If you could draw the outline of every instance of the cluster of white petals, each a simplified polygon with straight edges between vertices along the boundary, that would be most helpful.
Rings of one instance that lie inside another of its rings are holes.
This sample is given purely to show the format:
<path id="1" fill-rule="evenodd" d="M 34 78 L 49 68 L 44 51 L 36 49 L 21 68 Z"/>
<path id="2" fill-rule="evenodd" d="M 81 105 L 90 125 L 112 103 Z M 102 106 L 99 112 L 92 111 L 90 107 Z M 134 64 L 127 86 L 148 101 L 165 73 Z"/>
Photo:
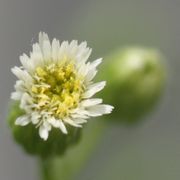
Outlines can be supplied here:
<path id="1" fill-rule="evenodd" d="M 105 81 L 93 83 L 93 79 L 97 72 L 97 67 L 102 61 L 102 59 L 98 59 L 92 62 L 88 62 L 88 59 L 91 53 L 91 49 L 87 47 L 87 43 L 83 41 L 80 45 L 76 40 L 70 42 L 64 41 L 61 44 L 56 38 L 51 42 L 49 39 L 47 34 L 40 32 L 39 35 L 39 42 L 34 44 L 33 43 L 32 51 L 29 56 L 23 54 L 20 58 L 22 66 L 12 68 L 12 71 L 18 79 L 15 85 L 15 92 L 11 93 L 11 98 L 20 102 L 20 108 L 24 110 L 25 114 L 17 118 L 15 122 L 18 125 L 25 126 L 31 123 L 37 128 L 39 128 L 39 134 L 42 139 L 47 140 L 49 132 L 52 128 L 59 128 L 64 134 L 68 134 L 67 126 L 70 125 L 76 127 L 82 127 L 82 124 L 87 122 L 89 118 L 111 113 L 113 106 L 102 104 L 102 99 L 96 98 L 92 98 L 95 94 L 103 89 L 106 83 Z M 67 77 L 62 87 L 57 87 L 58 85 L 51 87 L 51 83 L 47 77 L 51 78 L 54 72 L 55 73 L 62 77 L 66 73 L 70 76 L 73 72 L 73 78 Z M 78 90 L 75 95 L 72 91 L 70 95 L 64 92 L 67 92 L 65 88 L 72 88 L 70 82 L 68 85 L 68 80 L 73 82 L 73 88 Z M 63 71 L 59 71 L 61 64 L 67 68 Z M 64 102 L 66 103 L 66 106 L 61 104 L 61 98 L 65 98 Z M 73 66 L 68 66 L 68 63 L 73 63 Z M 65 95 L 59 94 L 59 98 L 57 92 L 63 93 Z M 55 91 L 55 87 L 59 89 Z M 52 92 L 56 92 L 55 96 Z"/>

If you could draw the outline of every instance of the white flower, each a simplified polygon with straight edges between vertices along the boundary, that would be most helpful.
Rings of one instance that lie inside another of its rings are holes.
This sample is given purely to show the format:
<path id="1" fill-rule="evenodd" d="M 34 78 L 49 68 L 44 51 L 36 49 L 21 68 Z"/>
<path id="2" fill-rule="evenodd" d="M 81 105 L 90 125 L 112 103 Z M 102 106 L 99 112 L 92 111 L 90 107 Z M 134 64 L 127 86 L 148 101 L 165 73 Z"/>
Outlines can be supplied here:
<path id="1" fill-rule="evenodd" d="M 103 89 L 105 85 L 105 81 L 94 83 L 92 81 L 97 72 L 97 66 L 101 63 L 102 59 L 98 59 L 92 62 L 87 61 L 91 53 L 91 49 L 87 47 L 86 41 L 78 45 L 78 42 L 74 40 L 69 43 L 65 40 L 61 44 L 57 39 L 53 39 L 52 44 L 50 41 L 47 34 L 40 32 L 39 35 L 39 42 L 34 44 L 33 43 L 32 51 L 29 58 L 25 53 L 20 58 L 23 67 L 16 67 L 12 68 L 12 72 L 16 75 L 18 79 L 15 85 L 15 92 L 12 93 L 11 98 L 20 101 L 20 108 L 25 111 L 26 114 L 16 119 L 15 124 L 18 125 L 25 126 L 30 123 L 34 124 L 35 126 L 39 128 L 39 134 L 42 139 L 47 140 L 49 132 L 52 128 L 59 128 L 64 134 L 68 134 L 66 127 L 68 124 L 75 127 L 82 127 L 82 124 L 87 122 L 88 118 L 111 113 L 113 106 L 102 104 L 102 99 L 92 98 L 95 94 Z"/>

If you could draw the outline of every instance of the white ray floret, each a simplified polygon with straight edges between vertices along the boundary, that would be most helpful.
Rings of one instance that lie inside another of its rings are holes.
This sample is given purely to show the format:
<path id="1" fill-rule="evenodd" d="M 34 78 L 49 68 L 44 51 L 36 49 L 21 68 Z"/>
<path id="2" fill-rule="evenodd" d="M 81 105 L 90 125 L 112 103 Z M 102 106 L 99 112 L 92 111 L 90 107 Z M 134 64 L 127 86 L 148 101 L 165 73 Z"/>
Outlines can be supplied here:
<path id="1" fill-rule="evenodd" d="M 39 129 L 39 134 L 42 139 L 47 140 L 50 132 L 54 128 L 59 128 L 64 134 L 68 134 L 68 126 L 80 127 L 87 122 L 89 118 L 111 113 L 113 106 L 102 104 L 102 99 L 92 98 L 95 94 L 103 89 L 106 83 L 105 81 L 93 83 L 93 79 L 97 73 L 97 67 L 102 62 L 101 58 L 91 62 L 87 62 L 92 50 L 87 47 L 87 43 L 83 41 L 80 45 L 76 40 L 70 42 L 64 41 L 61 44 L 58 39 L 53 39 L 51 43 L 47 34 L 40 31 L 39 36 L 39 42 L 34 44 L 33 45 L 29 57 L 25 54 L 20 56 L 20 61 L 23 67 L 15 67 L 11 69 L 18 79 L 15 84 L 15 92 L 11 93 L 11 98 L 20 102 L 20 108 L 24 110 L 25 114 L 17 118 L 15 122 L 16 125 L 26 126 L 30 123 Z"/>

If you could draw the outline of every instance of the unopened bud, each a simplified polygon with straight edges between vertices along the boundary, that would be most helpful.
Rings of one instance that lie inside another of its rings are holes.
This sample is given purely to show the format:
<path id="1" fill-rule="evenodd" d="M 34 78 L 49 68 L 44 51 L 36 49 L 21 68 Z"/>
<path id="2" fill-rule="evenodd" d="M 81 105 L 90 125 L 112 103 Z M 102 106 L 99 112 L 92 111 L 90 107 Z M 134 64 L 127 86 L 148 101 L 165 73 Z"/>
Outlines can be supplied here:
<path id="1" fill-rule="evenodd" d="M 103 93 L 103 97 L 105 101 L 113 105 L 115 108 L 111 116 L 120 121 L 130 122 L 134 122 L 147 113 L 155 104 L 161 95 L 164 88 L 165 80 L 165 70 L 164 65 L 161 54 L 155 50 L 151 49 L 137 48 L 125 48 L 127 49 L 118 50 L 114 53 L 107 57 L 107 61 L 105 62 L 100 75 L 101 79 L 106 79 L 107 85 Z"/>

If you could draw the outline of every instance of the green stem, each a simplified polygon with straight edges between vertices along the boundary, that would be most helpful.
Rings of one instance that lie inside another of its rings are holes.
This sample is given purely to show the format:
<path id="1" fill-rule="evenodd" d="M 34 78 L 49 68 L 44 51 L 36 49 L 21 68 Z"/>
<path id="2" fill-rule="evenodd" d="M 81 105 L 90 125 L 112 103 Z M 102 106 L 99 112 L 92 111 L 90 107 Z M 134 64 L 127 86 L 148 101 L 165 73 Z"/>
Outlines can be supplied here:
<path id="1" fill-rule="evenodd" d="M 42 164 L 43 180 L 70 180 L 75 179 L 75 178 L 80 172 L 82 168 L 83 168 L 90 157 L 93 151 L 97 145 L 101 138 L 105 129 L 106 129 L 106 123 L 101 122 L 101 120 L 99 120 L 88 124 L 88 127 L 86 127 L 84 132 L 82 136 L 81 142 L 77 145 L 73 147 L 70 148 L 63 156 L 59 157 L 52 158 L 46 159 L 42 159 Z"/>
<path id="2" fill-rule="evenodd" d="M 50 158 L 44 158 L 46 159 L 41 158 L 40 161 L 41 161 L 40 164 L 41 162 L 42 174 L 42 180 L 51 180 L 52 179 L 51 174 L 51 165 L 52 161 L 51 163 L 52 159 Z"/>

